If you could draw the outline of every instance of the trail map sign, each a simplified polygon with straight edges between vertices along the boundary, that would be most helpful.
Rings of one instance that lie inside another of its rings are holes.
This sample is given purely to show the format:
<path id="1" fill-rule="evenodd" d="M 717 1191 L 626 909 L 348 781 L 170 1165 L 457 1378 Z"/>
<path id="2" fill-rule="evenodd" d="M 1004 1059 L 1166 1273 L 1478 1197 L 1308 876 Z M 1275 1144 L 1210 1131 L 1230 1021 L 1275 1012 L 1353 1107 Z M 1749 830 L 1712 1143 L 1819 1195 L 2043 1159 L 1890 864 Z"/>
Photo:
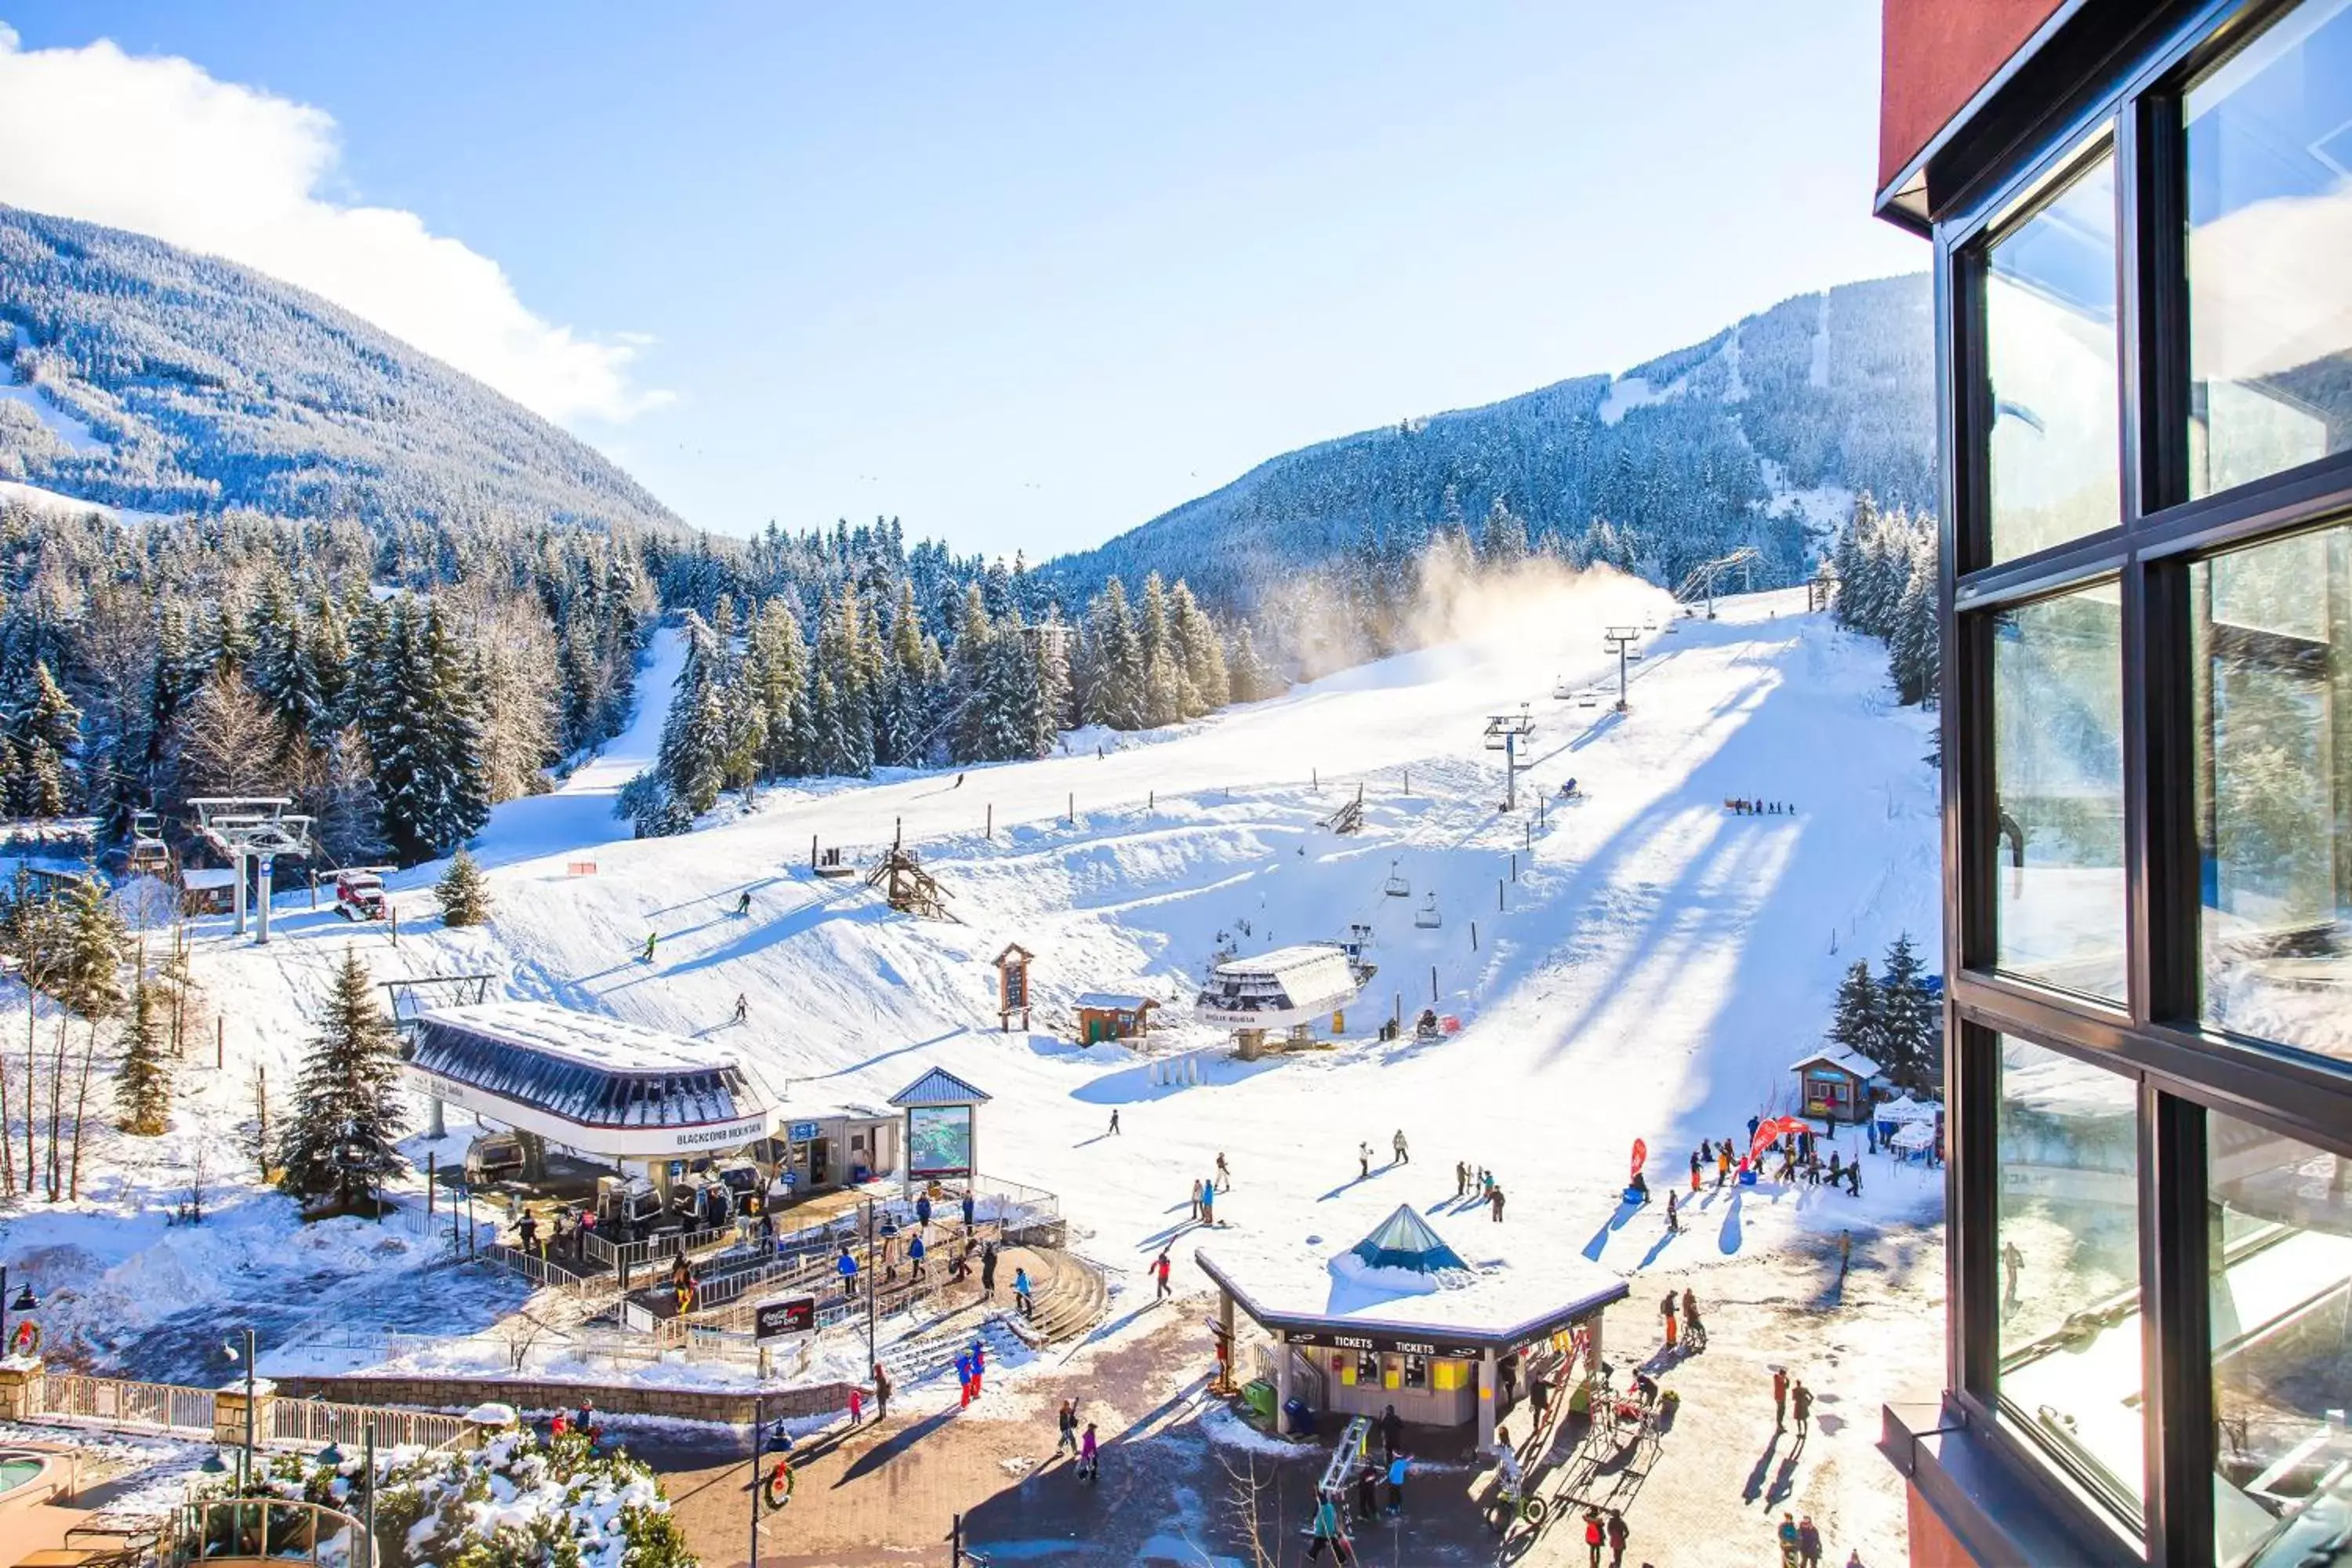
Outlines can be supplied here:
<path id="1" fill-rule="evenodd" d="M 792 1335 L 814 1331 L 815 1305 L 814 1297 L 801 1297 L 761 1305 L 755 1310 L 754 1342 L 764 1342 Z"/>
<path id="2" fill-rule="evenodd" d="M 966 1106 L 922 1107 L 910 1107 L 908 1113 L 908 1173 L 912 1178 L 959 1177 L 971 1174 L 972 1108 Z"/>

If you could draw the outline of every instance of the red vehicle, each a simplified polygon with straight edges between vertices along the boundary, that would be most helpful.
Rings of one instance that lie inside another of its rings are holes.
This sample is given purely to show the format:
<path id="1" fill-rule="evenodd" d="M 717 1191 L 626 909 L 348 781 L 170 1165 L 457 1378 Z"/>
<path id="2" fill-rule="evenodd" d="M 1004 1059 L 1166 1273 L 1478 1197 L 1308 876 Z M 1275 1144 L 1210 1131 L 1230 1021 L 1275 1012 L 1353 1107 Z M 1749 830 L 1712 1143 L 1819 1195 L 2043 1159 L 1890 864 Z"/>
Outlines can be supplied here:
<path id="1" fill-rule="evenodd" d="M 336 910 L 345 919 L 354 921 L 381 921 L 387 918 L 387 907 L 381 875 L 372 870 L 352 869 L 338 872 L 335 888 Z"/>

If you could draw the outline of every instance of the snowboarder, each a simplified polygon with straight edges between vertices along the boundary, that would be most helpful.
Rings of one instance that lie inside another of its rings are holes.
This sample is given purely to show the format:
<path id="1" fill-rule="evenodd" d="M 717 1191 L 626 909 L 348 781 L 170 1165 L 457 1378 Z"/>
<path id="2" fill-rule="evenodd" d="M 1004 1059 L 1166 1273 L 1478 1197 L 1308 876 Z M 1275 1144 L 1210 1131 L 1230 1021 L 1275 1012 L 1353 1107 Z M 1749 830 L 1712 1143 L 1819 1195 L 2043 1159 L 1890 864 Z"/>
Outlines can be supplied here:
<path id="1" fill-rule="evenodd" d="M 1318 1500 L 1311 1527 L 1311 1542 L 1307 1556 L 1308 1561 L 1320 1560 L 1327 1546 L 1330 1548 L 1336 1562 L 1344 1563 L 1348 1561 L 1348 1546 L 1333 1500 L 1326 1495 Z"/>
<path id="2" fill-rule="evenodd" d="M 1110 1113 L 1108 1128 L 1108 1135 L 1118 1135 L 1120 1131 L 1119 1111 L 1115 1108 Z"/>
<path id="3" fill-rule="evenodd" d="M 748 1022 L 748 1001 L 746 994 L 739 993 L 733 1006 L 733 1022 L 739 1026 Z"/>
<path id="4" fill-rule="evenodd" d="M 1368 1179 L 1370 1161 L 1371 1156 L 1371 1150 L 1368 1142 L 1360 1143 L 1360 1179 Z"/>
<path id="5" fill-rule="evenodd" d="M 1406 1138 L 1400 1128 L 1392 1136 L 1392 1163 L 1399 1164 L 1410 1163 Z"/>
<path id="6" fill-rule="evenodd" d="M 1490 1184 L 1487 1196 L 1491 1211 L 1491 1219 L 1493 1223 L 1502 1223 L 1505 1202 L 1505 1194 L 1499 1184 Z"/>
<path id="7" fill-rule="evenodd" d="M 734 911 L 735 916 L 739 918 L 747 917 L 751 910 L 751 896 L 749 890 L 745 889 L 739 896 Z"/>
<path id="8" fill-rule="evenodd" d="M 1096 1426 L 1090 1422 L 1085 1426 L 1080 1444 L 1079 1460 L 1076 1468 L 1077 1479 L 1089 1482 L 1096 1480 L 1098 1471 L 1098 1447 Z"/>
<path id="9" fill-rule="evenodd" d="M 1075 1401 L 1066 1398 L 1062 1403 L 1057 1416 L 1058 1436 L 1056 1452 L 1056 1457 L 1066 1451 L 1075 1458 L 1078 1451 L 1078 1424 L 1075 1410 Z"/>
<path id="10" fill-rule="evenodd" d="M 641 962 L 647 963 L 654 962 L 657 942 L 657 932 L 648 931 L 641 955 Z"/>
<path id="11" fill-rule="evenodd" d="M 1171 1265 L 1168 1252 L 1164 1248 L 1150 1267 L 1155 1281 L 1155 1304 L 1170 1296 L 1170 1276 Z"/>
<path id="12" fill-rule="evenodd" d="M 1385 1455 L 1392 1458 L 1401 1447 L 1402 1423 L 1392 1404 L 1388 1404 L 1380 1422 Z"/>
<path id="13" fill-rule="evenodd" d="M 1777 1366 L 1773 1369 L 1772 1390 L 1776 1418 L 1776 1431 L 1785 1426 L 1790 1381 L 1786 1369 Z"/>
<path id="14" fill-rule="evenodd" d="M 1800 1379 L 1794 1383 L 1790 1392 L 1790 1407 L 1798 1437 L 1801 1442 L 1807 1436 L 1813 1394 Z"/>
<path id="15" fill-rule="evenodd" d="M 1401 1516 L 1404 1497 L 1404 1486 L 1407 1476 L 1408 1463 L 1406 1456 L 1400 1452 L 1391 1457 L 1387 1470 L 1387 1513 L 1392 1518 Z"/>
<path id="16" fill-rule="evenodd" d="M 1221 1151 L 1215 1157 L 1214 1171 L 1218 1190 L 1230 1191 L 1231 1182 L 1230 1173 L 1224 1154 Z"/>

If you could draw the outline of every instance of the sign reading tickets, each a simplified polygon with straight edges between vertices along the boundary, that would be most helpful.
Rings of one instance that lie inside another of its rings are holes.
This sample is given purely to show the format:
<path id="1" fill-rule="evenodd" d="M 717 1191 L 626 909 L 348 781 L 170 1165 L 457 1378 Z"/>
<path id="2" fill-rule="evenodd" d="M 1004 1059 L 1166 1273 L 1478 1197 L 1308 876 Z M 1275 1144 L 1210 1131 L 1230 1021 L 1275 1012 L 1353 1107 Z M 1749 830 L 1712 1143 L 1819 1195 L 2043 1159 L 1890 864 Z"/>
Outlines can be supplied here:
<path id="1" fill-rule="evenodd" d="M 967 1176 L 971 1173 L 971 1106 L 950 1106 L 946 1107 L 910 1107 L 908 1113 L 908 1173 L 915 1178 Z"/>
<path id="2" fill-rule="evenodd" d="M 754 1342 L 766 1342 L 793 1334 L 814 1331 L 815 1305 L 814 1297 L 801 1297 L 761 1305 L 755 1310 Z"/>

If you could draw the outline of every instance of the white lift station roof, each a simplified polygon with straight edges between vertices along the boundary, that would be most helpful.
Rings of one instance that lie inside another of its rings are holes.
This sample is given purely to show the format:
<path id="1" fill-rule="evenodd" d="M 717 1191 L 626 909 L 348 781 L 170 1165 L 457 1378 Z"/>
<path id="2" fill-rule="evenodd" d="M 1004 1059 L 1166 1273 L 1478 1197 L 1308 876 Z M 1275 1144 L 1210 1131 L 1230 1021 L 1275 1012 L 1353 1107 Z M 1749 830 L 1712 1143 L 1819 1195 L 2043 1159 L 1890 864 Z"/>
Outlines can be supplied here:
<path id="1" fill-rule="evenodd" d="M 1308 1023 L 1348 1005 L 1362 987 L 1343 949 L 1337 944 L 1303 944 L 1276 949 L 1255 957 L 1233 959 L 1217 966 L 1195 1003 L 1195 1015 L 1202 1020 L 1247 1028 L 1281 1028 Z"/>
<path id="2" fill-rule="evenodd" d="M 540 1003 L 511 1001 L 433 1010 L 418 1018 L 407 1068 L 432 1097 L 583 1152 L 610 1159 L 668 1159 L 730 1149 L 771 1134 L 782 1113 L 730 1051 L 601 1016 Z"/>

